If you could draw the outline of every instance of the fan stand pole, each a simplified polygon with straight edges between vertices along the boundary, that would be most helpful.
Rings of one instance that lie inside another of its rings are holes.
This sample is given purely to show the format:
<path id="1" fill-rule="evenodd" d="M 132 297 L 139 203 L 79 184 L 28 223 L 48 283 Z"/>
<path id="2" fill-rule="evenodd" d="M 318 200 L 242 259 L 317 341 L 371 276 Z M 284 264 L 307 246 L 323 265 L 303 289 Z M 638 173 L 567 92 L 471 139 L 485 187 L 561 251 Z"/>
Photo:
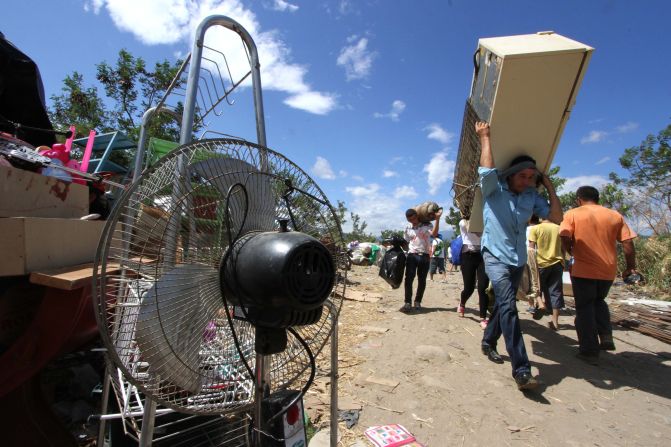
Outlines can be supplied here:
<path id="1" fill-rule="evenodd" d="M 331 336 L 330 348 L 331 352 L 331 385 L 330 389 L 331 393 L 330 407 L 330 447 L 336 447 L 338 443 L 338 320 L 337 313 L 334 314 L 333 330 Z"/>
<path id="2" fill-rule="evenodd" d="M 106 364 L 103 382 L 101 402 L 101 415 L 107 414 L 108 406 L 108 402 L 110 394 L 110 367 Z M 100 419 L 98 432 L 97 445 L 103 446 L 104 444 L 106 432 L 106 420 L 101 417 Z"/>
<path id="3" fill-rule="evenodd" d="M 267 366 L 267 363 L 270 357 L 263 354 L 257 353 L 256 356 L 255 399 L 254 422 L 254 434 L 252 442 L 252 446 L 260 446 L 261 444 L 260 440 L 263 427 L 263 419 L 262 404 L 265 393 L 266 384 L 268 384 L 270 379 Z"/>
<path id="4" fill-rule="evenodd" d="M 139 441 L 139 447 L 148 447 L 152 445 L 156 410 L 157 405 L 155 401 L 146 396 L 145 397 L 145 402 L 140 436 Z"/>

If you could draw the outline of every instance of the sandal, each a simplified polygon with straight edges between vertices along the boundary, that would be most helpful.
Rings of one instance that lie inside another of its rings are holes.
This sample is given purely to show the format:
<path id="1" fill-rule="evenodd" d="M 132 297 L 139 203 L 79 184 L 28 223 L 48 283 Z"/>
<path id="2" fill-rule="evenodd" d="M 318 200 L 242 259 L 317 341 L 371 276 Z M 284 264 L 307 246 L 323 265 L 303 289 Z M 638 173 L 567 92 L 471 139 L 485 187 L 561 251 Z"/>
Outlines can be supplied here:
<path id="1" fill-rule="evenodd" d="M 548 327 L 553 331 L 558 331 L 558 326 L 555 325 L 554 322 L 550 321 L 548 323 Z"/>

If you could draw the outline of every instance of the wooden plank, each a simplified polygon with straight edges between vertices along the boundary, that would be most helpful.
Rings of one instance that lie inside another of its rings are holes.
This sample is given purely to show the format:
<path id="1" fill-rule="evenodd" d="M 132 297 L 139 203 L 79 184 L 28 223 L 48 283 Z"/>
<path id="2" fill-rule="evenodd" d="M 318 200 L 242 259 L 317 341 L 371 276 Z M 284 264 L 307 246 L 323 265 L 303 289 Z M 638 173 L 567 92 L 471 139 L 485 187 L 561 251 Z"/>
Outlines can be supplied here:
<path id="1" fill-rule="evenodd" d="M 94 263 L 87 263 L 63 268 L 42 271 L 38 271 L 30 273 L 29 282 L 63 290 L 73 290 L 82 288 L 89 284 L 93 277 Z M 106 274 L 112 274 L 118 272 L 120 268 L 120 264 L 111 262 L 106 265 Z M 154 263 L 155 259 L 145 259 L 133 258 L 132 261 L 146 265 Z"/>
<path id="2" fill-rule="evenodd" d="M 29 282 L 63 290 L 73 290 L 82 288 L 89 284 L 93 277 L 93 263 L 90 263 L 46 271 L 38 271 L 30 273 Z M 113 273 L 119 270 L 119 264 L 115 263 L 109 263 L 106 271 L 108 274 Z"/>

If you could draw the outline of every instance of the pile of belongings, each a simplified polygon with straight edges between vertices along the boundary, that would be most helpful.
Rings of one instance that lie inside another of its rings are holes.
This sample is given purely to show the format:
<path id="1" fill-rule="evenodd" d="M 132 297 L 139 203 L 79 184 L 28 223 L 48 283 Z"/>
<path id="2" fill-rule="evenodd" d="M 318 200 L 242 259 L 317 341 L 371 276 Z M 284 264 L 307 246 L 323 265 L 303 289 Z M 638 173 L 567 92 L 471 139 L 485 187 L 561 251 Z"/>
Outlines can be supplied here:
<path id="1" fill-rule="evenodd" d="M 353 241 L 348 244 L 347 248 L 351 253 L 352 264 L 365 266 L 374 265 L 379 266 L 386 251 L 384 247 L 376 243 Z"/>

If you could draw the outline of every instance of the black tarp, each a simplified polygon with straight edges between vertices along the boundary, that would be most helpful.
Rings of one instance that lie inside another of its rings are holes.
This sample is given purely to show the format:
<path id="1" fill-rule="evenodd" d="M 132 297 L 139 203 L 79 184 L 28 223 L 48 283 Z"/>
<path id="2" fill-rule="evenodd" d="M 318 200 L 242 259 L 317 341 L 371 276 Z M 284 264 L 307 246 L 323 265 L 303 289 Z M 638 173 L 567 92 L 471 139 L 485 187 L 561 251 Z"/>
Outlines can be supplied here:
<path id="1" fill-rule="evenodd" d="M 0 131 L 10 133 L 36 147 L 42 145 L 50 146 L 56 142 L 53 132 L 44 132 L 23 128 L 16 130 L 14 126 L 7 121 L 41 129 L 54 130 L 46 111 L 43 85 L 37 65 L 26 55 L 18 49 L 0 32 Z"/>

